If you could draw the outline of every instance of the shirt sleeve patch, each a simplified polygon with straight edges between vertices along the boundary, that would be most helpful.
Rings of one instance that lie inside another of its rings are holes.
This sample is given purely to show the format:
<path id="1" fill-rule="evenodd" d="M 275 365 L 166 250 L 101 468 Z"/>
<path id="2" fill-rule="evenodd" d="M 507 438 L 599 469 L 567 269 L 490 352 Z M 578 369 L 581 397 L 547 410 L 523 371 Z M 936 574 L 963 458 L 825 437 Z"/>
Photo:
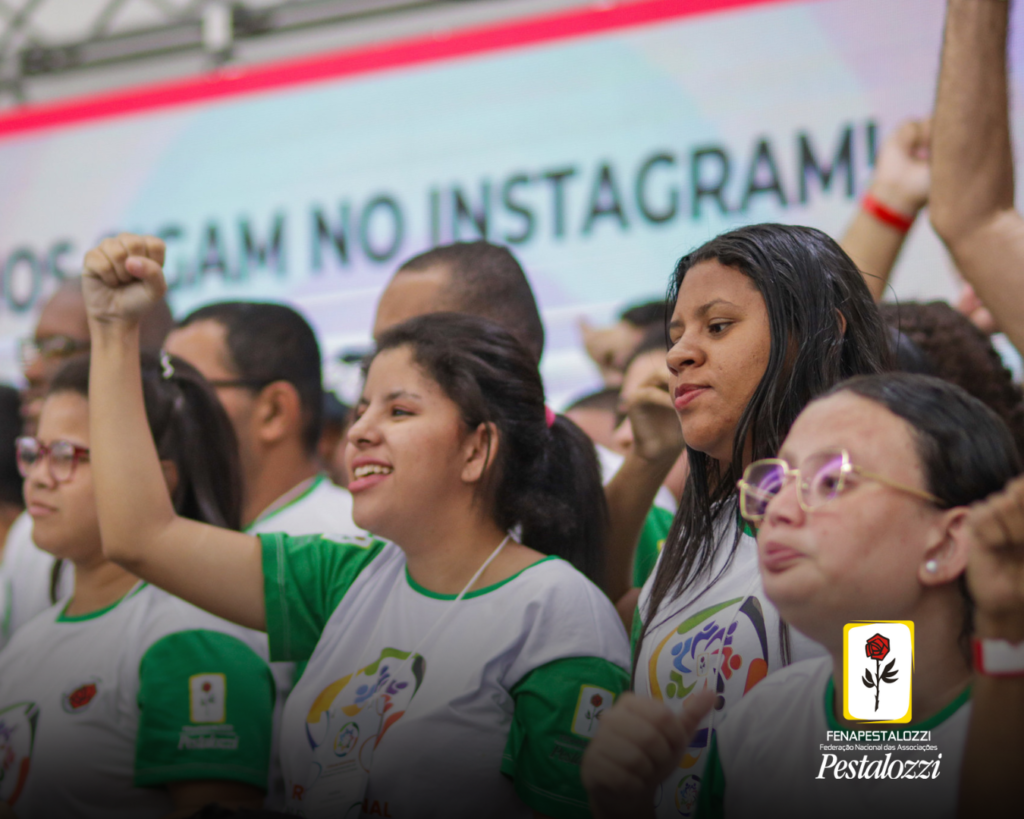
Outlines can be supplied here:
<path id="1" fill-rule="evenodd" d="M 223 632 L 202 630 L 176 632 L 154 643 L 141 660 L 138 705 L 140 710 L 135 759 L 135 785 L 143 788 L 177 781 L 224 779 L 266 788 L 275 693 L 272 675 L 267 663 L 239 639 Z"/>
<path id="2" fill-rule="evenodd" d="M 581 685 L 579 697 L 572 723 L 571 732 L 576 735 L 589 739 L 595 736 L 599 718 L 604 711 L 612 705 L 616 694 L 604 688 L 588 685 Z"/>
<path id="3" fill-rule="evenodd" d="M 501 767 L 502 772 L 513 780 L 517 793 L 532 810 L 559 819 L 583 819 L 590 816 L 587 797 L 581 781 L 579 767 L 584 752 L 597 727 L 600 715 L 629 684 L 628 672 L 608 660 L 594 657 L 577 657 L 557 660 L 530 671 L 512 690 L 515 705 L 512 724 Z"/>

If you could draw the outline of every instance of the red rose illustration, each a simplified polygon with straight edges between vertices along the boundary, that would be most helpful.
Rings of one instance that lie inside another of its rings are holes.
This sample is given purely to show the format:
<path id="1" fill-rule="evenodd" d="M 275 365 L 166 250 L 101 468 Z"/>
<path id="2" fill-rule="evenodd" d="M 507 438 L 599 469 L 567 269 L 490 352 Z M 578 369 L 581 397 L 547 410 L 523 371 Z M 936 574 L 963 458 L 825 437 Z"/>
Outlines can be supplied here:
<path id="1" fill-rule="evenodd" d="M 85 706 L 91 701 L 97 692 L 96 684 L 90 683 L 80 687 L 70 694 L 69 699 L 69 703 L 72 709 L 76 710 Z"/>
<path id="2" fill-rule="evenodd" d="M 885 659 L 890 650 L 890 644 L 889 639 L 879 634 L 876 634 L 867 640 L 866 647 L 866 654 L 867 658 L 879 661 Z"/>
<path id="3" fill-rule="evenodd" d="M 595 708 L 600 706 L 603 702 L 603 698 L 598 694 L 594 694 L 591 698 L 590 702 Z"/>
<path id="4" fill-rule="evenodd" d="M 866 641 L 866 658 L 875 660 L 876 664 L 875 674 L 873 676 L 870 670 L 865 670 L 862 682 L 867 688 L 874 688 L 876 692 L 875 703 L 875 711 L 879 710 L 880 688 L 882 682 L 891 683 L 897 681 L 897 671 L 894 667 L 897 660 L 893 659 L 882 669 L 880 663 L 890 652 L 890 640 L 877 633 Z"/>

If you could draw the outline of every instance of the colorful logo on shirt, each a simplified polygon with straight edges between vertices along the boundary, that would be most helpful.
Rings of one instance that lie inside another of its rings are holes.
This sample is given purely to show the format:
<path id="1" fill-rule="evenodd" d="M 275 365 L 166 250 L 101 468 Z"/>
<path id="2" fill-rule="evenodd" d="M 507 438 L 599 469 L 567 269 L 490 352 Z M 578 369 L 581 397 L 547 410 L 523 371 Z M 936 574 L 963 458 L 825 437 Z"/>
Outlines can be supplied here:
<path id="1" fill-rule="evenodd" d="M 332 683 L 316 697 L 307 716 L 306 737 L 313 754 L 313 762 L 305 772 L 305 780 L 290 781 L 291 800 L 302 802 L 303 810 L 311 815 L 357 816 L 361 808 L 374 752 L 386 734 L 405 714 L 424 679 L 426 663 L 421 655 L 385 647 L 376 661 Z"/>
<path id="2" fill-rule="evenodd" d="M 96 697 L 101 680 L 95 678 L 86 682 L 78 684 L 64 692 L 62 696 L 62 709 L 68 713 L 79 713 L 85 711 Z"/>
<path id="3" fill-rule="evenodd" d="M 38 719 L 38 707 L 33 703 L 20 703 L 0 710 L 0 800 L 14 807 L 24 788 L 29 773 L 35 732 Z"/>
<path id="4" fill-rule="evenodd" d="M 684 817 L 691 817 L 696 813 L 701 777 L 694 775 L 686 775 L 677 784 L 675 794 L 675 805 L 679 814 Z"/>
<path id="5" fill-rule="evenodd" d="M 648 666 L 653 697 L 669 704 L 675 711 L 684 708 L 687 698 L 700 691 L 711 690 L 716 693 L 715 709 L 721 711 L 741 697 L 768 674 L 768 639 L 762 605 L 756 596 L 735 598 L 704 609 L 687 618 L 654 649 Z M 703 758 L 710 741 L 707 729 L 701 729 L 694 737 L 679 766 L 683 770 L 693 769 Z"/>
<path id="6" fill-rule="evenodd" d="M 195 724 L 206 724 L 223 723 L 226 719 L 226 676 L 222 673 L 204 673 L 190 676 L 188 680 L 189 687 L 190 721 Z"/>
<path id="7" fill-rule="evenodd" d="M 614 698 L 613 693 L 601 687 L 582 685 L 571 728 L 572 733 L 587 738 L 593 738 L 596 733 L 599 718 L 604 711 L 612 705 Z"/>
<path id="8" fill-rule="evenodd" d="M 908 723 L 912 713 L 911 692 L 912 685 L 914 624 L 910 621 L 851 622 L 844 627 L 843 700 L 844 715 L 847 719 L 878 723 Z"/>

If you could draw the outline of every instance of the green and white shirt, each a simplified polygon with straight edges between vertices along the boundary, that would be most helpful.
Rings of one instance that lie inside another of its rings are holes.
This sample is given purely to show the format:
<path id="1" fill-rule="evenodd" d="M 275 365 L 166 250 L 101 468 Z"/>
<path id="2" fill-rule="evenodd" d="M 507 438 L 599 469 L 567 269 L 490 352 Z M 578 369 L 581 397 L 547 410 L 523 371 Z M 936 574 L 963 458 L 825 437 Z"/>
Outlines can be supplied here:
<path id="1" fill-rule="evenodd" d="M 620 621 L 607 597 L 565 560 L 546 558 L 501 583 L 467 594 L 461 601 L 420 587 L 408 573 L 404 553 L 394 544 L 368 540 L 349 543 L 265 534 L 262 539 L 268 632 L 273 659 L 310 660 L 285 706 L 281 748 L 289 812 L 308 817 L 389 816 L 398 819 L 414 817 L 530 817 L 531 809 L 557 817 L 584 817 L 589 813 L 578 770 L 583 751 L 596 730 L 598 717 L 628 685 L 628 642 Z"/>
<path id="2" fill-rule="evenodd" d="M 971 709 L 968 688 L 937 715 L 915 724 L 865 724 L 860 730 L 889 732 L 930 732 L 927 741 L 869 738 L 854 742 L 829 737 L 827 732 L 859 730 L 841 725 L 834 716 L 833 663 L 829 656 L 792 665 L 769 677 L 739 703 L 717 731 L 696 813 L 700 819 L 761 817 L 778 814 L 797 819 L 817 819 L 821 817 L 893 819 L 914 816 L 942 819 L 956 817 L 958 786 Z M 847 763 L 839 772 L 831 757 Z"/>
<path id="3" fill-rule="evenodd" d="M 66 616 L 63 603 L 46 610 L 19 631 L 0 655 L 0 800 L 10 803 L 20 819 L 78 817 L 107 819 L 163 816 L 174 808 L 166 789 L 154 787 L 177 781 L 228 780 L 265 788 L 269 755 L 274 687 L 265 656 L 265 636 L 228 623 L 154 587 L 143 584 L 108 609 L 79 617 Z"/>
<path id="4" fill-rule="evenodd" d="M 634 687 L 637 694 L 660 700 L 678 714 L 688 698 L 706 689 L 717 692 L 716 705 L 702 723 L 680 763 L 656 792 L 656 815 L 661 819 L 693 815 L 678 806 L 694 805 L 707 760 L 711 736 L 739 700 L 768 675 L 783 667 L 779 613 L 765 595 L 761 581 L 755 533 L 731 515 L 718 523 L 718 549 L 710 574 L 711 582 L 705 582 L 679 596 L 666 596 L 657 612 L 648 612 L 654 572 L 642 589 L 638 609 L 651 624 L 645 634 L 636 665 Z M 824 649 L 794 630 L 789 631 L 790 656 L 793 662 L 823 655 Z M 735 554 L 729 563 L 737 526 L 741 527 Z M 638 634 L 642 617 L 634 616 L 634 639 Z"/>

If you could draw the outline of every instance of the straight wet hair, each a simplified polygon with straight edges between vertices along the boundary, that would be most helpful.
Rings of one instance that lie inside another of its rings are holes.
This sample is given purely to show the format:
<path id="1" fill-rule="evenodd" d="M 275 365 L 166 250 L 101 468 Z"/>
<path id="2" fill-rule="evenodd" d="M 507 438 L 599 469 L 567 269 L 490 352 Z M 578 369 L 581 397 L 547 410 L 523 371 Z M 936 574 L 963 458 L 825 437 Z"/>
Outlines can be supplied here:
<path id="1" fill-rule="evenodd" d="M 493 424 L 497 430 L 498 444 L 481 489 L 496 524 L 504 531 L 517 529 L 520 542 L 542 553 L 563 557 L 598 585 L 602 579 L 608 514 L 594 445 L 572 421 L 560 415 L 549 428 L 543 387 L 534 355 L 502 326 L 488 319 L 459 313 L 433 313 L 414 318 L 387 330 L 378 340 L 375 356 L 389 349 L 409 348 L 414 361 L 458 407 L 467 430 L 476 430 L 480 424 Z"/>
<path id="2" fill-rule="evenodd" d="M 143 352 L 141 361 L 143 391 L 146 414 L 159 457 L 163 461 L 173 461 L 177 472 L 177 485 L 172 495 L 173 506 L 178 515 L 224 528 L 240 531 L 242 510 L 242 482 L 237 443 L 231 424 L 216 395 L 199 372 L 183 360 L 166 354 L 162 358 Z M 88 398 L 90 357 L 86 355 L 71 360 L 58 372 L 51 384 L 48 394 L 68 392 Z"/>
<path id="3" fill-rule="evenodd" d="M 775 224 L 741 227 L 718 236 L 680 259 L 669 284 L 667 302 L 675 306 L 687 272 L 700 262 L 715 261 L 748 277 L 763 297 L 769 322 L 770 346 L 766 370 L 742 414 L 735 433 L 732 463 L 720 465 L 705 453 L 687 447 L 690 471 L 681 501 L 659 561 L 634 658 L 638 657 L 642 640 L 662 602 L 670 595 L 678 596 L 701 585 L 708 589 L 719 576 L 710 576 L 719 548 L 731 549 L 721 573 L 729 567 L 742 533 L 737 525 L 731 544 L 717 542 L 716 530 L 737 516 L 736 481 L 742 476 L 744 451 L 751 451 L 753 460 L 774 456 L 798 414 L 808 402 L 851 376 L 878 373 L 891 368 L 888 335 L 878 310 L 855 264 L 832 238 L 813 228 Z M 783 657 L 789 654 L 782 634 Z"/>
<path id="4" fill-rule="evenodd" d="M 847 392 L 872 401 L 903 420 L 910 426 L 926 490 L 938 498 L 945 509 L 972 504 L 999 490 L 1022 470 L 1021 458 L 1010 429 L 992 409 L 957 385 L 933 376 L 904 373 L 891 373 L 883 375 L 853 378 L 836 386 L 827 395 Z M 965 602 L 964 622 L 961 637 L 961 647 L 969 658 L 969 639 L 973 631 L 973 604 L 967 589 L 965 576 L 961 574 L 958 583 Z"/>

